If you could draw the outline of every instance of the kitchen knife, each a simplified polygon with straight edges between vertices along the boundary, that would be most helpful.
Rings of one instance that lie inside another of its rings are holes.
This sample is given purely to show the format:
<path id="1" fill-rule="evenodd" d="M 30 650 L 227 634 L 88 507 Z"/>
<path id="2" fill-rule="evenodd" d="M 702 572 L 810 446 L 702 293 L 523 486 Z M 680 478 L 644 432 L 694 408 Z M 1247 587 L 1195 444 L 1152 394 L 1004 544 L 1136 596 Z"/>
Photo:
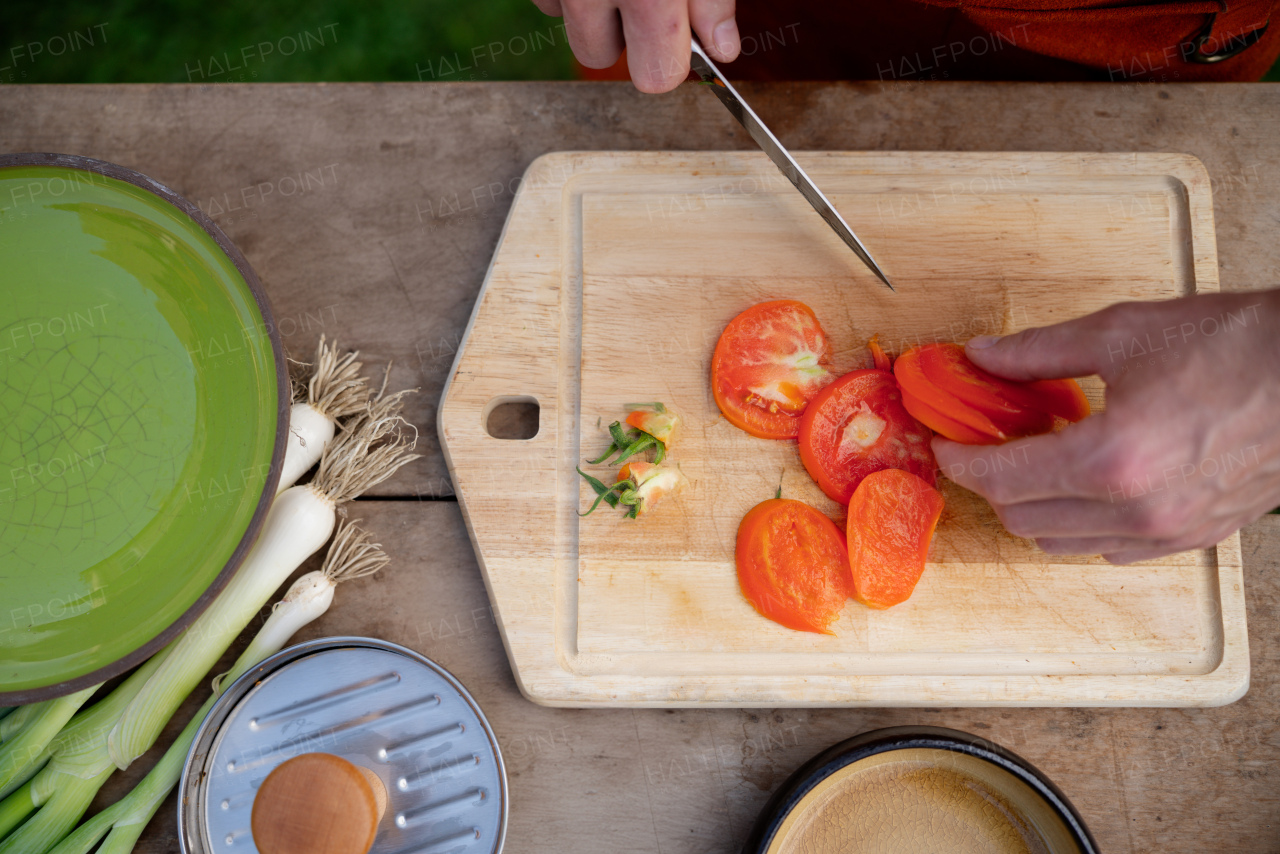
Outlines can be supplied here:
<path id="1" fill-rule="evenodd" d="M 691 67 L 704 83 L 709 84 L 712 91 L 784 175 L 809 202 L 815 210 L 876 276 L 893 291 L 893 286 L 862 243 L 837 211 L 785 148 L 719 71 L 695 38 L 692 42 Z"/>

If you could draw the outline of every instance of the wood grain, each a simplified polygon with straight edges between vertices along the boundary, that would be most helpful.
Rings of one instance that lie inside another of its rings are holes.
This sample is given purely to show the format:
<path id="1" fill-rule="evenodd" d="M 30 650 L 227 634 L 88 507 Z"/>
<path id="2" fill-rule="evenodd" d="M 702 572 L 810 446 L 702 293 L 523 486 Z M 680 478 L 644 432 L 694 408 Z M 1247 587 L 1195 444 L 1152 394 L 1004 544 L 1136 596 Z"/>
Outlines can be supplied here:
<path id="1" fill-rule="evenodd" d="M 1254 680 L 1249 693 L 1237 703 L 1217 708 L 791 709 L 564 709 L 533 705 L 521 695 L 507 664 L 503 641 L 456 503 L 360 501 L 352 509 L 394 559 L 384 573 L 340 587 L 331 610 L 297 635 L 296 641 L 340 635 L 370 635 L 417 649 L 454 673 L 476 699 L 493 726 L 511 779 L 508 851 L 583 854 L 735 854 L 771 792 L 807 759 L 836 742 L 875 728 L 911 724 L 947 726 L 984 736 L 1028 759 L 1058 784 L 1082 813 L 1104 851 L 1125 854 L 1202 854 L 1226 846 L 1234 854 L 1271 854 L 1277 847 L 1276 818 L 1280 813 L 1280 643 L 1274 628 L 1280 593 L 1280 517 L 1267 517 L 1242 532 Z M 110 781 L 94 804 L 95 811 L 119 798 L 151 767 L 205 697 L 191 697 L 152 750 Z M 176 796 L 170 794 L 136 849 L 138 854 L 170 854 L 176 850 Z M 218 671 L 228 669 L 261 621 L 217 664 Z M 319 568 L 313 559 L 299 573 Z"/>
<path id="2" fill-rule="evenodd" d="M 377 364 L 393 360 L 392 385 L 421 387 L 407 414 L 421 431 L 424 456 L 374 491 L 380 495 L 449 497 L 455 493 L 434 433 L 436 406 L 521 176 L 536 157 L 554 150 L 756 150 L 756 146 L 702 87 L 691 85 L 656 98 L 638 93 L 628 84 L 534 83 L 375 83 L 367 84 L 74 85 L 0 86 L 0 151 L 61 151 L 101 158 L 145 173 L 202 206 L 238 245 L 263 280 L 290 353 L 311 354 L 321 332 L 359 349 Z M 1185 152 L 1200 158 L 1210 174 L 1224 290 L 1275 286 L 1280 255 L 1273 224 L 1280 222 L 1280 135 L 1275 132 L 1280 85 L 1066 84 L 847 82 L 837 83 L 743 84 L 739 89 L 785 144 L 796 150 Z M 930 198 L 884 210 L 908 221 L 929 216 Z M 987 180 L 1007 185 L 1014 176 L 994 174 Z M 710 182 L 695 189 L 715 198 Z M 967 334 L 957 323 L 950 337 Z"/>
<path id="3" fill-rule="evenodd" d="M 509 851 L 563 854 L 735 853 L 768 794 L 813 753 L 861 731 L 900 724 L 936 724 L 982 734 L 1031 760 L 1067 791 L 1107 852 L 1194 854 L 1221 849 L 1257 854 L 1280 848 L 1280 649 L 1276 632 L 1280 595 L 1280 518 L 1266 517 L 1242 532 L 1252 669 L 1250 693 L 1230 706 L 1205 709 L 985 709 L 571 710 L 533 706 L 516 689 L 459 508 L 449 502 L 360 502 L 354 508 L 396 559 L 386 574 L 341 589 L 334 607 L 297 640 L 348 634 L 377 636 L 417 649 L 451 669 L 473 693 L 495 727 L 512 781 Z M 324 330 L 380 359 L 395 358 L 391 384 L 424 386 L 413 413 L 429 454 L 382 487 L 383 495 L 451 496 L 443 457 L 430 447 L 436 402 L 512 201 L 509 187 L 541 153 L 569 149 L 754 149 L 754 144 L 698 86 L 654 98 L 621 83 L 397 84 L 0 86 L 0 150 L 62 151 L 99 157 L 142 171 L 204 203 L 264 182 L 334 164 L 336 180 L 301 196 L 249 194 L 250 207 L 216 217 L 263 277 L 292 352 L 308 352 Z M 1223 290 L 1274 286 L 1280 263 L 1279 133 L 1280 85 L 869 83 L 743 84 L 742 92 L 787 145 L 801 150 L 1176 151 L 1196 155 L 1210 173 Z M 115 801 L 145 774 L 204 698 L 192 697 L 151 752 L 111 778 L 92 809 Z M 176 852 L 176 798 L 169 796 L 137 845 L 138 854 Z M 214 670 L 227 670 L 261 622 L 256 622 Z M 950 338 L 983 332 L 954 325 Z"/>
<path id="4" fill-rule="evenodd" d="M 837 638 L 792 631 L 760 617 L 738 591 L 733 554 L 738 521 L 779 487 L 843 522 L 843 508 L 823 495 L 803 469 L 794 443 L 755 439 L 727 423 L 712 400 L 707 378 L 715 339 L 733 316 L 759 300 L 800 298 L 825 322 L 840 372 L 870 365 L 864 342 L 878 332 L 891 351 L 949 336 L 949 324 L 1003 334 L 1133 299 L 1153 300 L 1218 289 L 1209 181 L 1198 160 L 1179 155 L 828 153 L 799 156 L 895 282 L 895 293 L 883 288 L 760 153 L 568 153 L 543 156 L 529 168 L 491 266 L 440 410 L 440 436 L 521 687 L 536 702 L 569 705 L 1214 705 L 1234 700 L 1248 687 L 1247 644 L 1237 542 L 1121 570 L 1086 560 L 1058 560 L 1005 533 L 984 500 L 944 482 L 948 508 L 937 530 L 937 552 L 910 602 L 881 613 L 851 604 L 833 626 Z M 628 401 L 660 400 L 679 410 L 686 423 L 673 455 L 692 484 L 683 496 L 634 523 L 606 512 L 579 520 L 596 496 L 573 469 L 609 443 L 602 426 L 621 416 Z M 526 441 L 495 440 L 484 428 L 487 412 L 503 401 L 526 398 L 542 406 L 540 433 Z M 1087 385 L 1100 408 L 1101 384 Z"/>

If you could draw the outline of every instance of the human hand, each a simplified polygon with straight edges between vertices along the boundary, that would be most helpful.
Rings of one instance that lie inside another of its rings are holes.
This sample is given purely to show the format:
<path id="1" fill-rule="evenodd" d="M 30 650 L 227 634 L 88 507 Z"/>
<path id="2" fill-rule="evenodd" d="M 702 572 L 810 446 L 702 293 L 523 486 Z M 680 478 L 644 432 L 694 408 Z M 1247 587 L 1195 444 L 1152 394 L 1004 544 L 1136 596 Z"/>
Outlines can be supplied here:
<path id="1" fill-rule="evenodd" d="M 1000 446 L 966 446 L 936 436 L 932 444 L 942 473 L 987 499 L 1011 534 L 1032 538 L 1050 554 L 1101 554 L 1114 564 L 1150 559 L 1185 550 L 1210 547 L 1280 504 L 1280 290 L 1265 292 L 1206 295 L 1155 303 L 1122 303 L 1076 320 L 993 339 L 986 335 L 968 341 L 965 352 L 975 364 L 1001 377 L 1023 380 L 1099 375 L 1106 384 L 1106 410 L 1054 433 L 1013 441 Z"/>
<path id="2" fill-rule="evenodd" d="M 607 68 L 617 61 L 625 44 L 628 54 L 628 67 L 633 84 L 642 92 L 655 93 L 670 91 L 686 79 L 690 71 L 691 26 L 709 55 L 716 61 L 730 62 L 736 58 L 741 47 L 735 16 L 735 0 L 533 0 L 540 10 L 551 16 L 563 16 L 569 43 L 579 61 L 588 68 Z"/>

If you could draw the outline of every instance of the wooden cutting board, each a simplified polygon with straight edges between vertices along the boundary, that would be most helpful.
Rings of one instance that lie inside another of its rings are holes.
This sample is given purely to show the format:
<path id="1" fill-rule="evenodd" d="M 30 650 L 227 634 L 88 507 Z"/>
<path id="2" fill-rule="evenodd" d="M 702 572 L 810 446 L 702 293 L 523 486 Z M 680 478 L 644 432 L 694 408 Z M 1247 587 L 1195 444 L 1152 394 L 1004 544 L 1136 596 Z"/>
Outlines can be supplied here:
<path id="1" fill-rule="evenodd" d="M 530 700 L 550 705 L 905 706 L 1011 705 L 1202 706 L 1231 702 L 1247 690 L 1249 667 L 1238 535 L 1212 549 L 1116 568 L 1097 558 L 1051 557 L 1004 531 L 985 501 L 943 479 L 946 507 L 923 579 L 907 604 L 878 612 L 850 600 L 831 637 L 791 631 L 758 616 L 739 592 L 732 558 L 737 524 L 750 507 L 775 493 L 808 501 L 842 524 L 844 512 L 809 481 L 794 444 L 756 439 L 731 426 L 717 411 L 708 384 L 710 354 L 722 329 L 735 314 L 758 301 L 794 297 L 812 306 L 831 338 L 840 371 L 869 365 L 865 342 L 875 332 L 893 354 L 924 341 L 953 340 L 1062 321 L 1122 300 L 1154 300 L 1219 289 L 1209 177 L 1197 158 L 1170 154 L 948 153 L 810 153 L 798 157 L 888 273 L 898 292 L 883 288 L 760 153 L 550 153 L 531 164 L 515 201 L 439 407 L 439 434 L 518 683 Z M 634 521 L 607 509 L 579 518 L 594 496 L 573 469 L 609 444 L 605 428 L 632 400 L 675 405 L 688 422 L 672 453 L 692 484 L 683 496 Z M 493 438 L 485 428 L 492 409 L 513 400 L 539 404 L 538 435 L 525 441 Z M 1102 385 L 1095 377 L 1082 383 L 1095 408 L 1103 406 Z M 1158 370 L 1159 353 L 1133 368 Z"/>

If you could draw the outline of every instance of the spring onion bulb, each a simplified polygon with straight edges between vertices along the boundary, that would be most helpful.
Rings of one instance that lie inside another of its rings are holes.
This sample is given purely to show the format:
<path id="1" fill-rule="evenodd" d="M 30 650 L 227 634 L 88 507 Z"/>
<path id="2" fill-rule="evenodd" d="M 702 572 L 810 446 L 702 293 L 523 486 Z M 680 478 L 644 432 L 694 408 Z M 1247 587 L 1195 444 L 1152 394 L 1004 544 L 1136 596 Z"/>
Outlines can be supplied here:
<path id="1" fill-rule="evenodd" d="M 358 375 L 363 365 L 356 361 L 359 352 L 353 351 L 339 358 L 336 343 L 329 345 L 322 334 L 317 350 L 313 371 L 304 386 L 299 382 L 295 387 L 295 399 L 291 407 L 288 442 L 277 495 L 293 485 L 320 460 L 324 449 L 334 437 L 339 421 L 365 411 L 369 398 L 368 380 Z"/>
<path id="2" fill-rule="evenodd" d="M 282 599 L 274 605 L 270 616 L 237 662 L 237 667 L 247 660 L 250 667 L 282 648 L 299 629 L 320 616 L 330 607 L 338 584 L 375 573 L 390 561 L 378 544 L 369 542 L 369 534 L 355 526 L 360 520 L 340 523 L 321 569 L 305 574 L 296 580 Z M 244 671 L 233 670 L 214 678 L 213 687 L 215 695 Z"/>
<path id="3" fill-rule="evenodd" d="M 182 701 L 289 575 L 328 540 L 336 524 L 336 507 L 381 482 L 418 455 L 409 453 L 417 439 L 406 439 L 399 427 L 405 422 L 397 415 L 385 415 L 383 407 L 372 405 L 327 447 L 313 481 L 289 488 L 274 499 L 258 539 L 237 573 L 204 613 L 174 642 L 172 652 L 125 710 L 107 737 L 108 754 L 117 767 L 123 769 L 149 748 Z"/>
<path id="4" fill-rule="evenodd" d="M 296 631 L 324 613 L 332 602 L 337 584 L 374 573 L 390 561 L 379 545 L 369 543 L 369 534 L 355 527 L 357 521 L 339 525 L 321 570 L 301 576 L 273 609 L 271 616 L 236 662 L 232 670 L 214 680 L 213 693 L 146 777 L 125 797 L 96 815 L 55 847 L 50 854 L 87 854 L 106 835 L 98 854 L 124 854 L 131 851 L 146 825 L 180 778 L 182 767 L 200 726 L 224 687 L 284 647 Z"/>

